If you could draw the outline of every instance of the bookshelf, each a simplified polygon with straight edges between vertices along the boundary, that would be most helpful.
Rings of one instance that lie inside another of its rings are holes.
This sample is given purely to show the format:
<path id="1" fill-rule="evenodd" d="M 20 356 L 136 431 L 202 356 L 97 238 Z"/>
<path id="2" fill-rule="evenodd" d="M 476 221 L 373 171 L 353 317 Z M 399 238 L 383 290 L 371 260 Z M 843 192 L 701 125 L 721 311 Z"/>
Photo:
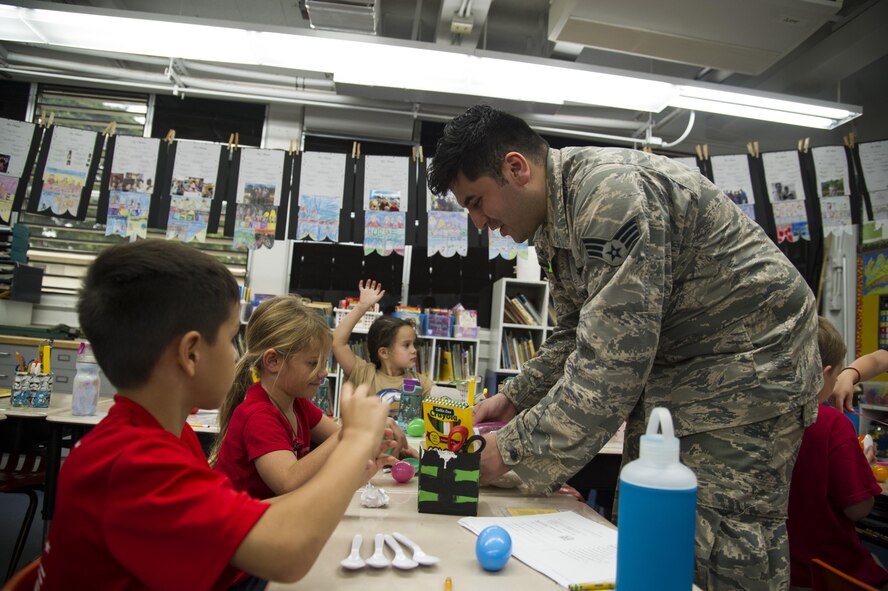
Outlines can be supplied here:
<path id="1" fill-rule="evenodd" d="M 525 362 L 534 356 L 552 328 L 547 325 L 548 315 L 549 287 L 547 281 L 529 281 L 503 277 L 494 283 L 492 295 L 489 362 L 491 370 L 495 377 L 494 384 L 487 380 L 487 388 L 496 387 L 500 380 L 511 375 L 517 375 Z"/>
<path id="2" fill-rule="evenodd" d="M 477 373 L 480 344 L 480 340 L 461 337 L 423 336 L 418 335 L 416 343 L 417 353 L 417 371 L 429 376 L 435 384 L 449 384 L 456 380 L 467 378 Z M 334 393 L 333 415 L 338 416 L 341 384 L 346 380 L 332 353 L 328 365 L 328 381 L 330 390 Z M 369 361 L 366 341 L 367 331 L 356 328 L 349 337 L 349 343 L 355 355 Z M 446 362 L 441 362 L 449 356 L 450 374 L 446 369 Z"/>

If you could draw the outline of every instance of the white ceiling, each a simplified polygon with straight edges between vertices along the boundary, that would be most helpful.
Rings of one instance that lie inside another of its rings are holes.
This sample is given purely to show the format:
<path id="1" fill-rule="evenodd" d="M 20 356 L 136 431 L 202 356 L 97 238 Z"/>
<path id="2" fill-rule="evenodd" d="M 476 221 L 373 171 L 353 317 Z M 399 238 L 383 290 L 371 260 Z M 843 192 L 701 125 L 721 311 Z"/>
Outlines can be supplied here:
<path id="1" fill-rule="evenodd" d="M 743 151 L 747 141 L 758 140 L 763 151 L 793 148 L 799 138 L 810 137 L 814 146 L 840 142 L 843 135 L 853 130 L 861 141 L 888 138 L 888 34 L 888 0 L 576 0 L 376 0 L 378 37 L 563 60 L 730 85 L 809 98 L 861 105 L 865 115 L 831 132 L 699 113 L 690 137 L 674 149 L 690 153 L 696 143 L 708 143 L 713 154 Z M 297 0 L 69 0 L 55 3 L 253 24 L 305 28 L 309 25 Z M 165 69 L 156 59 L 135 60 L 121 56 L 71 55 L 59 51 L 0 41 L 0 54 L 18 73 L 4 75 L 17 79 L 29 79 L 22 71 L 31 69 L 35 80 L 47 77 L 47 72 L 66 70 L 50 59 L 66 60 L 91 69 L 90 78 L 111 78 L 122 69 L 133 75 L 155 76 Z M 505 103 L 501 105 L 543 127 L 626 136 L 643 135 L 649 117 L 647 113 L 579 106 L 545 107 Z M 381 94 L 369 88 L 337 87 L 335 101 L 417 115 L 418 119 L 445 120 L 474 101 L 429 95 Z M 372 118 L 368 111 L 336 109 L 336 115 L 310 102 L 305 116 L 332 133 L 374 135 L 373 124 L 360 134 L 361 122 Z M 332 83 L 316 73 L 275 71 L 288 75 L 278 83 L 292 89 L 295 83 L 321 103 L 333 94 Z M 681 110 L 669 109 L 652 117 L 654 134 L 669 142 L 684 131 L 688 116 Z M 450 32 L 454 13 L 470 7 L 472 31 L 459 36 Z M 187 71 L 187 75 L 223 85 L 230 75 L 204 69 Z M 411 117 L 393 117 L 407 142 L 414 132 Z M 333 3 L 374 4 L 373 0 L 326 0 Z"/>

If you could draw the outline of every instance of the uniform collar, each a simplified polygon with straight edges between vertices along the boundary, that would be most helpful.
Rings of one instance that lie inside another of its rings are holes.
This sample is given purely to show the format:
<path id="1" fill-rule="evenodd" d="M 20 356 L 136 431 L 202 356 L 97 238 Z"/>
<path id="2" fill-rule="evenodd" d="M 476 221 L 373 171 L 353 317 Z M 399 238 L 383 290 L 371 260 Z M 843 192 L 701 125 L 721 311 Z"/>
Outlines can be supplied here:
<path id="1" fill-rule="evenodd" d="M 569 223 L 565 207 L 565 200 L 563 192 L 562 169 L 562 154 L 560 150 L 549 148 L 546 166 L 547 188 L 547 220 L 536 232 L 534 236 L 534 244 L 541 243 L 548 243 L 557 248 L 569 248 L 570 244 Z"/>

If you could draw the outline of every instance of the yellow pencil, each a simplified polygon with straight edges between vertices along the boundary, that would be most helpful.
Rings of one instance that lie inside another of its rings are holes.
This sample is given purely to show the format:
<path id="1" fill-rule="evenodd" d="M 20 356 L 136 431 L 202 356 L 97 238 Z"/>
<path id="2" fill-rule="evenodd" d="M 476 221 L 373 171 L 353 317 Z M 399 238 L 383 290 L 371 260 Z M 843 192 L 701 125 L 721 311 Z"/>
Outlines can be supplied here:
<path id="1" fill-rule="evenodd" d="M 606 583 L 589 583 L 571 584 L 569 587 L 569 591 L 583 591 L 606 590 L 614 590 L 616 586 L 614 582 Z"/>
<path id="2" fill-rule="evenodd" d="M 451 577 L 448 576 L 445 581 L 445 585 L 444 587 L 445 591 L 452 591 L 452 582 Z"/>

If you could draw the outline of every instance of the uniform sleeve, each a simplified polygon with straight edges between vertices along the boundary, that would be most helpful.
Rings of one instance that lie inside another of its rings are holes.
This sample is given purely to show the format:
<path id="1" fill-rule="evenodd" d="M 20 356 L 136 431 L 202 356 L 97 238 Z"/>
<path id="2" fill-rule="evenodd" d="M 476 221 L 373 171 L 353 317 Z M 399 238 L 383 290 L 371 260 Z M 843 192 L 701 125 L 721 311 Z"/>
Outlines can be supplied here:
<path id="1" fill-rule="evenodd" d="M 881 494 L 881 489 L 860 447 L 851 422 L 841 417 L 836 420 L 830 435 L 828 494 L 831 501 L 837 506 L 842 509 L 871 497 Z"/>
<path id="2" fill-rule="evenodd" d="M 226 571 L 232 557 L 246 535 L 268 507 L 266 503 L 251 498 L 248 494 L 235 491 L 227 477 L 214 471 L 176 442 L 153 442 L 137 443 L 119 458 L 111 473 L 107 489 L 115 492 L 106 499 L 106 508 L 101 526 L 109 549 L 122 566 L 142 582 L 145 588 L 202 590 L 213 588 Z M 194 551 L 201 547 L 208 551 Z"/>
<path id="3" fill-rule="evenodd" d="M 575 281 L 588 295 L 576 318 L 576 340 L 564 366 L 563 374 L 537 404 L 522 412 L 497 434 L 498 447 L 504 462 L 509 465 L 536 491 L 548 490 L 566 480 L 584 466 L 615 433 L 638 401 L 655 357 L 665 296 L 669 292 L 671 279 L 667 275 L 669 247 L 661 196 L 655 195 L 650 185 L 642 183 L 635 169 L 611 166 L 576 182 L 573 201 L 575 210 L 572 247 L 584 255 L 583 269 L 554 268 L 558 282 Z"/>
<path id="4" fill-rule="evenodd" d="M 243 434 L 245 449 L 248 459 L 252 461 L 266 454 L 276 451 L 293 451 L 292 431 L 290 427 L 284 425 L 277 410 L 268 404 L 267 408 L 260 408 L 253 411 L 245 420 Z"/>

